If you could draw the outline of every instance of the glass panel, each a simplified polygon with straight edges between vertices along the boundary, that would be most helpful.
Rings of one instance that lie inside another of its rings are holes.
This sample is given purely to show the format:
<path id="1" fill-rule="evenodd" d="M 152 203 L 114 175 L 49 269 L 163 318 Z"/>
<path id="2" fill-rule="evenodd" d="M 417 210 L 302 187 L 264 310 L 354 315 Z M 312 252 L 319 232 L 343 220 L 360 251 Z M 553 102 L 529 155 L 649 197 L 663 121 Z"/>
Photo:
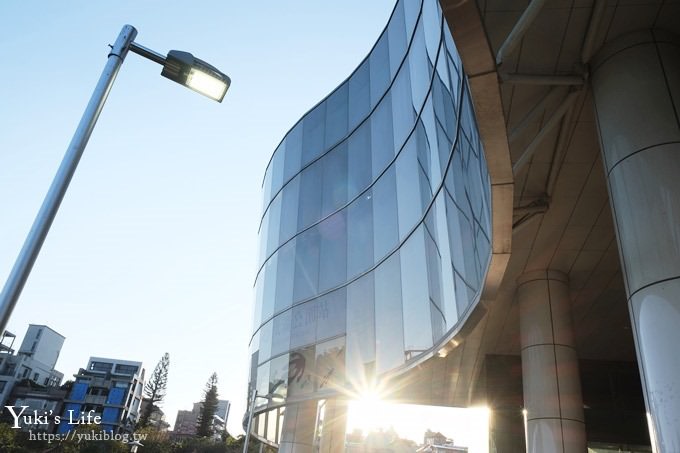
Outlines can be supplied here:
<path id="1" fill-rule="evenodd" d="M 316 345 L 316 364 L 317 390 L 335 389 L 342 388 L 344 382 L 345 376 L 344 364 L 345 366 L 345 338 L 341 337 Z"/>
<path id="2" fill-rule="evenodd" d="M 319 246 L 320 239 L 318 226 L 315 226 L 297 236 L 296 246 L 295 269 L 293 300 L 298 301 L 314 296 L 318 291 L 319 257 Z"/>
<path id="3" fill-rule="evenodd" d="M 302 166 L 306 165 L 320 155 L 324 149 L 324 144 L 325 114 L 326 104 L 322 102 L 304 117 L 303 121 L 302 150 Z"/>
<path id="4" fill-rule="evenodd" d="M 362 120 L 367 117 L 370 107 L 370 80 L 369 59 L 366 58 L 349 80 L 349 129 L 353 128 Z"/>
<path id="5" fill-rule="evenodd" d="M 415 135 L 406 145 L 402 151 L 396 162 L 396 178 L 397 188 L 398 210 L 399 239 L 404 238 L 407 233 L 411 231 L 420 220 L 422 216 L 419 176 L 418 177 L 419 170 L 416 152 L 417 153 Z"/>
<path id="6" fill-rule="evenodd" d="M 470 143 L 476 143 L 477 134 L 474 111 L 471 99 L 467 87 L 463 91 L 463 101 L 461 116 L 461 125 L 463 126 L 463 130 Z"/>
<path id="7" fill-rule="evenodd" d="M 419 169 L 425 177 L 427 184 L 425 188 L 421 187 L 422 204 L 426 206 L 431 198 L 431 195 L 434 189 L 434 184 L 431 180 L 431 172 L 429 143 L 425 133 L 425 129 L 421 119 L 419 118 L 415 133 L 417 148 Z"/>
<path id="8" fill-rule="evenodd" d="M 315 300 L 293 307 L 292 316 L 291 348 L 307 345 L 328 338 L 340 335 L 345 333 L 346 307 L 346 289 L 342 288 Z"/>
<path id="9" fill-rule="evenodd" d="M 275 306 L 276 294 L 277 270 L 278 258 L 275 254 L 272 259 L 268 260 L 264 267 L 261 271 L 258 280 L 263 280 L 262 309 L 261 320 L 269 319 L 273 315 Z"/>
<path id="10" fill-rule="evenodd" d="M 405 16 L 405 21 L 407 33 L 410 34 L 414 28 L 419 15 L 422 4 L 422 0 L 405 0 L 402 2 L 404 6 Z"/>
<path id="11" fill-rule="evenodd" d="M 442 42 L 439 55 L 437 60 L 436 69 L 437 79 L 442 85 L 443 90 L 448 96 L 450 101 L 452 90 L 450 84 L 449 72 L 447 63 L 448 57 L 446 53 L 447 50 L 444 42 Z M 443 24 L 444 33 L 448 32 L 447 24 Z"/>
<path id="12" fill-rule="evenodd" d="M 453 63 L 456 68 L 456 73 L 461 71 L 462 64 L 456 47 L 451 34 L 449 30 L 445 30 L 444 34 L 443 32 L 446 47 L 453 58 L 454 59 Z"/>
<path id="13" fill-rule="evenodd" d="M 447 62 L 449 75 L 450 78 L 449 83 L 452 88 L 453 98 L 457 106 L 460 98 L 460 93 L 462 86 L 461 73 L 459 70 L 454 64 L 452 60 L 447 58 Z M 457 113 L 457 107 L 456 109 L 456 115 Z"/>
<path id="14" fill-rule="evenodd" d="M 385 256 L 388 251 L 395 247 L 398 241 L 398 224 L 397 207 L 396 186 L 395 167 L 391 166 L 378 181 L 373 188 L 373 209 L 374 231 L 374 257 L 376 261 Z"/>
<path id="15" fill-rule="evenodd" d="M 348 100 L 349 86 L 346 82 L 330 95 L 326 102 L 326 121 L 325 140 L 326 148 L 334 145 L 348 133 Z"/>
<path id="16" fill-rule="evenodd" d="M 441 255 L 443 299 L 443 309 L 445 316 L 447 329 L 453 327 L 458 319 L 455 297 L 453 277 L 453 269 L 452 265 L 446 214 L 445 191 L 441 191 L 438 196 L 436 202 L 437 243 L 439 244 L 439 251 Z"/>
<path id="17" fill-rule="evenodd" d="M 262 413 L 257 416 L 257 434 L 262 437 L 266 436 L 265 435 L 266 423 L 266 413 Z M 261 406 L 265 404 L 264 400 L 260 399 L 260 403 L 259 406 Z"/>
<path id="18" fill-rule="evenodd" d="M 252 337 L 249 346 L 249 351 L 251 355 L 251 371 L 250 369 L 251 379 L 254 374 L 253 371 L 253 362 L 256 366 L 259 354 L 259 348 L 260 334 L 258 330 Z"/>
<path id="19" fill-rule="evenodd" d="M 468 146 L 467 141 L 462 135 L 457 144 L 452 158 L 451 167 L 446 176 L 446 185 L 450 193 L 450 194 L 459 206 L 465 202 L 465 186 L 464 186 L 466 166 L 463 160 L 463 150 Z"/>
<path id="20" fill-rule="evenodd" d="M 271 356 L 272 331 L 273 325 L 273 321 L 269 321 L 261 328 L 259 332 L 260 338 L 260 347 L 259 352 L 258 359 L 261 363 L 267 361 Z"/>
<path id="21" fill-rule="evenodd" d="M 423 212 L 426 210 L 432 200 L 434 195 L 432 191 L 431 184 L 432 184 L 422 165 L 419 159 L 418 174 L 418 181 L 420 189 L 420 205 Z"/>
<path id="22" fill-rule="evenodd" d="M 375 319 L 374 296 L 374 282 L 373 273 L 369 273 L 349 285 L 347 291 L 347 365 L 349 372 L 354 373 L 348 376 L 349 382 L 360 388 L 366 388 L 370 378 L 365 371 L 367 366 L 372 366 L 375 362 Z"/>
<path id="23" fill-rule="evenodd" d="M 268 391 L 267 395 L 271 395 L 275 402 L 286 397 L 287 393 L 289 362 L 289 354 L 285 354 L 271 360 L 270 365 L 270 378 Z"/>
<path id="24" fill-rule="evenodd" d="M 294 128 L 287 134 L 285 141 L 286 154 L 283 174 L 284 182 L 289 180 L 293 176 L 299 172 L 301 168 L 302 144 L 302 122 L 298 122 Z"/>
<path id="25" fill-rule="evenodd" d="M 300 195 L 299 191 L 300 187 L 300 177 L 294 177 L 284 188 L 281 194 L 282 201 L 281 206 L 281 221 L 280 226 L 279 245 L 294 236 L 297 231 L 298 219 L 298 202 Z"/>
<path id="26" fill-rule="evenodd" d="M 432 183 L 434 187 L 438 186 L 441 180 L 442 174 L 439 157 L 438 146 L 437 133 L 432 102 L 432 96 L 429 96 L 423 109 L 420 117 L 423 123 L 430 151 L 430 162 L 431 166 L 429 172 Z"/>
<path id="27" fill-rule="evenodd" d="M 438 237 L 437 232 L 437 217 L 436 212 L 437 206 L 436 203 L 428 214 L 428 221 L 424 225 L 426 251 L 428 274 L 429 299 L 442 311 L 442 285 L 440 248 L 436 241 Z"/>
<path id="28" fill-rule="evenodd" d="M 252 322 L 253 330 L 257 329 L 261 325 L 262 319 L 263 298 L 264 294 L 264 285 L 265 275 L 263 271 L 256 277 L 255 290 L 255 299 L 256 297 L 254 308 Z"/>
<path id="29" fill-rule="evenodd" d="M 398 150 L 404 142 L 414 126 L 416 113 L 413 107 L 411 96 L 410 78 L 408 68 L 406 67 L 400 72 L 391 89 L 393 122 L 394 142 L 395 149 Z"/>
<path id="30" fill-rule="evenodd" d="M 290 345 L 291 349 L 306 345 L 311 344 L 316 342 L 316 333 L 317 319 L 319 315 L 319 307 L 316 299 L 315 300 L 293 307 L 292 312 L 291 340 Z"/>
<path id="31" fill-rule="evenodd" d="M 375 295 L 376 345 L 376 373 L 379 374 L 392 369 L 404 363 L 404 343 L 402 313 L 400 259 L 398 251 L 375 269 Z"/>
<path id="32" fill-rule="evenodd" d="M 426 47 L 430 62 L 435 62 L 441 36 L 441 20 L 439 14 L 440 7 L 439 2 L 433 1 L 425 1 L 423 4 L 423 8 L 421 21 L 424 21 Z"/>
<path id="33" fill-rule="evenodd" d="M 400 249 L 401 267 L 401 275 L 404 321 L 404 353 L 407 360 L 411 359 L 432 346 L 432 332 L 428 286 L 427 264 L 424 241 L 423 228 L 419 227 Z"/>
<path id="34" fill-rule="evenodd" d="M 348 138 L 348 196 L 350 199 L 368 187 L 372 181 L 371 158 L 371 149 L 370 120 L 367 120 Z"/>
<path id="35" fill-rule="evenodd" d="M 315 163 L 304 170 L 301 174 L 299 197 L 298 224 L 297 225 L 299 231 L 319 220 L 321 213 L 321 199 L 322 191 L 318 189 L 322 186 L 323 182 L 322 177 L 322 165 Z"/>
<path id="36" fill-rule="evenodd" d="M 302 395 L 310 393 L 314 390 L 315 354 L 315 346 L 299 349 L 290 353 L 289 369 L 288 394 L 290 396 Z"/>
<path id="37" fill-rule="evenodd" d="M 429 297 L 431 304 L 431 317 L 433 342 L 437 342 L 443 335 L 446 330 L 444 317 L 445 309 L 443 304 L 442 285 L 442 258 L 434 238 L 437 237 L 436 230 L 425 227 L 425 239 L 427 262 L 428 275 Z M 436 223 L 435 205 L 430 213 L 433 223 Z"/>
<path id="38" fill-rule="evenodd" d="M 477 254 L 478 266 L 477 272 L 479 277 L 477 290 L 481 289 L 482 278 L 484 277 L 486 270 L 487 263 L 490 253 L 490 244 L 488 239 L 482 232 L 481 228 L 477 228 L 476 243 L 476 250 Z"/>
<path id="39" fill-rule="evenodd" d="M 395 75 L 405 55 L 407 44 L 407 37 L 404 19 L 404 1 L 399 1 L 395 7 L 393 14 L 390 20 L 387 32 L 388 36 L 389 46 L 390 73 L 393 77 Z"/>
<path id="40" fill-rule="evenodd" d="M 319 290 L 322 291 L 329 289 L 341 284 L 346 281 L 347 269 L 347 236 L 346 209 L 331 216 L 318 225 L 318 229 L 320 233 L 320 263 Z"/>
<path id="41" fill-rule="evenodd" d="M 295 264 L 296 243 L 296 239 L 292 239 L 278 250 L 277 255 L 278 259 L 276 277 L 275 308 L 275 312 L 277 312 L 291 306 L 293 297 L 293 288 Z"/>
<path id="42" fill-rule="evenodd" d="M 283 176 L 285 153 L 284 151 L 285 147 L 285 143 L 281 144 L 274 154 L 270 166 L 272 173 L 272 195 L 278 192 L 281 187 L 283 183 Z"/>
<path id="43" fill-rule="evenodd" d="M 451 198 L 447 194 L 446 201 L 446 206 L 448 221 L 448 231 L 450 248 L 450 252 L 454 269 L 459 272 L 464 274 L 465 265 L 464 262 L 464 253 L 460 223 L 459 217 L 462 217 L 459 211 Z"/>
<path id="44" fill-rule="evenodd" d="M 269 212 L 267 211 L 262 219 L 262 220 L 258 234 L 259 238 L 259 263 L 263 264 L 265 260 L 268 256 L 267 255 L 268 231 L 269 227 Z"/>
<path id="45" fill-rule="evenodd" d="M 436 73 L 434 78 L 432 86 L 432 93 L 433 103 L 435 115 L 439 120 L 440 122 L 444 123 L 445 118 L 446 114 L 446 110 L 452 108 L 448 102 L 447 104 L 447 99 L 444 93 L 446 91 L 442 83 L 438 73 Z"/>
<path id="46" fill-rule="evenodd" d="M 279 408 L 277 414 L 278 412 L 278 434 L 277 438 L 276 443 L 281 443 L 284 417 L 285 409 L 281 408 Z"/>
<path id="47" fill-rule="evenodd" d="M 271 198 L 272 184 L 272 172 L 271 165 L 269 165 L 265 173 L 263 184 L 263 190 L 262 209 L 263 213 Z"/>
<path id="48" fill-rule="evenodd" d="M 328 154 L 323 157 L 319 163 L 323 166 L 322 191 L 322 202 L 321 217 L 333 212 L 342 206 L 347 202 L 347 176 L 348 164 L 347 143 L 345 142 L 336 147 Z"/>
<path id="49" fill-rule="evenodd" d="M 266 255 L 269 256 L 276 249 L 279 244 L 278 243 L 280 231 L 279 229 L 280 225 L 281 207 L 281 196 L 277 196 L 270 206 L 268 213 L 269 217 L 268 222 L 268 233 L 267 250 Z"/>
<path id="50" fill-rule="evenodd" d="M 371 143 L 372 165 L 372 174 L 374 179 L 385 169 L 389 162 L 394 158 L 395 152 L 393 139 L 392 112 L 391 96 L 388 92 L 371 116 Z"/>
<path id="51" fill-rule="evenodd" d="M 426 55 L 422 23 L 422 20 L 418 25 L 414 39 L 410 49 L 408 62 L 409 62 L 411 84 L 413 104 L 417 110 L 422 106 L 429 87 L 431 71 L 428 70 L 430 63 Z"/>
<path id="52" fill-rule="evenodd" d="M 447 136 L 444 131 L 439 122 L 437 122 L 436 127 L 439 156 L 440 169 L 447 169 L 448 162 L 452 149 L 452 143 Z"/>
<path id="53" fill-rule="evenodd" d="M 266 437 L 268 441 L 274 442 L 276 437 L 277 429 L 277 410 L 267 411 L 267 433 Z"/>
<path id="54" fill-rule="evenodd" d="M 462 215 L 458 217 L 460 226 L 462 247 L 465 264 L 464 270 L 461 274 L 467 283 L 474 288 L 478 286 L 478 278 L 474 258 L 474 233 L 472 224 Z"/>
<path id="55" fill-rule="evenodd" d="M 457 307 L 458 313 L 462 316 L 465 312 L 469 305 L 470 299 L 469 295 L 470 291 L 463 281 L 457 272 L 455 275 L 455 286 Z"/>
<path id="56" fill-rule="evenodd" d="M 379 39 L 372 51 L 369 57 L 370 63 L 370 91 L 371 105 L 376 105 L 387 89 L 390 79 L 389 47 L 387 34 L 383 34 Z"/>
<path id="57" fill-rule="evenodd" d="M 291 311 L 289 310 L 276 316 L 273 320 L 272 345 L 271 350 L 271 355 L 273 356 L 289 350 L 291 331 Z"/>
<path id="58" fill-rule="evenodd" d="M 266 362 L 258 367 L 257 378 L 257 387 L 256 387 L 258 394 L 264 395 L 268 394 L 269 384 L 269 378 L 270 362 Z M 263 405 L 267 402 L 262 399 L 257 399 L 257 405 Z"/>
<path id="59" fill-rule="evenodd" d="M 374 263 L 373 258 L 374 254 L 373 249 L 374 236 L 373 231 L 373 205 L 372 192 L 370 190 L 363 194 L 348 207 L 348 266 L 347 277 L 350 278 L 367 269 Z"/>
<path id="60" fill-rule="evenodd" d="M 343 287 L 317 299 L 317 324 L 316 337 L 318 341 L 336 336 L 345 334 L 346 322 L 346 288 Z"/>

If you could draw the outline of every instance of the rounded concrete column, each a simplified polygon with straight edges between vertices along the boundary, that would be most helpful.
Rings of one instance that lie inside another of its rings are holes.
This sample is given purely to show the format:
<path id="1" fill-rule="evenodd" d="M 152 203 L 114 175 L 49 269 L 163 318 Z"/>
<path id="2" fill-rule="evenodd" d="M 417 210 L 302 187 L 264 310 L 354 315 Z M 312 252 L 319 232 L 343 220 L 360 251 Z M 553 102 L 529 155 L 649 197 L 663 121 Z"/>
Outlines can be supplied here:
<path id="1" fill-rule="evenodd" d="M 650 436 L 656 451 L 680 451 L 680 355 L 677 350 L 680 342 L 680 41 L 676 36 L 656 31 L 644 31 L 623 36 L 605 46 L 594 59 L 592 85 L 602 151 L 628 299 L 628 303 L 650 424 Z"/>
<path id="2" fill-rule="evenodd" d="M 318 403 L 316 399 L 297 403 L 293 403 L 286 406 L 284 414 L 280 445 L 279 446 L 279 453 L 312 453 L 314 448 L 314 438 L 316 430 L 317 414 Z"/>
<path id="3" fill-rule="evenodd" d="M 585 428 L 578 362 L 574 345 L 567 276 L 561 272 L 546 270 L 526 273 L 518 279 L 517 294 L 520 312 L 520 330 L 523 390 L 527 424 L 527 451 L 531 453 L 553 452 L 570 453 L 582 453 L 586 451 Z"/>

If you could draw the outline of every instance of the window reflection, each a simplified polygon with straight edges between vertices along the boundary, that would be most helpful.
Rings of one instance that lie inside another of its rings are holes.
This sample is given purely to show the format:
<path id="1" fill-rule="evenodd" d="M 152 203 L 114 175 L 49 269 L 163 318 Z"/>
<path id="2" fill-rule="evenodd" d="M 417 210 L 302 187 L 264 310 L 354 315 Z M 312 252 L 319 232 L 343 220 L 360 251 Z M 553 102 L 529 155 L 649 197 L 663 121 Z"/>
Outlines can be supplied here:
<path id="1" fill-rule="evenodd" d="M 369 56 L 343 84 L 307 114 L 286 136 L 267 169 L 264 186 L 266 206 L 261 229 L 261 267 L 256 282 L 255 330 L 250 346 L 253 359 L 252 384 L 263 394 L 270 392 L 293 397 L 331 391 L 340 386 L 356 387 L 367 384 L 378 374 L 388 372 L 436 346 L 479 297 L 491 253 L 491 199 L 488 172 L 461 63 L 446 27 L 442 30 L 438 2 L 430 1 L 420 17 L 420 1 L 398 1 L 390 22 Z M 257 429 L 276 439 L 281 413 L 273 411 Z"/>
<path id="2" fill-rule="evenodd" d="M 320 391 L 327 390 L 335 390 L 344 387 L 345 365 L 345 338 L 341 337 L 316 345 L 316 389 Z"/>
<path id="3" fill-rule="evenodd" d="M 376 372 L 379 374 L 394 368 L 404 362 L 403 316 L 401 286 L 401 275 L 399 251 L 392 255 L 375 270 L 375 310 L 376 332 Z"/>

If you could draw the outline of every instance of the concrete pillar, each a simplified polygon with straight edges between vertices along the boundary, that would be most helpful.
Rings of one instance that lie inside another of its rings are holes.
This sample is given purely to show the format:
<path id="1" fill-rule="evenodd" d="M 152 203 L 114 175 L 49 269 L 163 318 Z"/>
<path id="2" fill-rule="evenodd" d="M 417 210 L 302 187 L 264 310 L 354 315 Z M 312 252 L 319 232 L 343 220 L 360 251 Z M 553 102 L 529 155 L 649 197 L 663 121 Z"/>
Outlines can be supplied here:
<path id="1" fill-rule="evenodd" d="M 279 449 L 279 453 L 312 453 L 316 426 L 317 414 L 317 400 L 311 400 L 287 405 L 285 409 L 283 420 L 283 424 Z"/>
<path id="2" fill-rule="evenodd" d="M 656 31 L 644 31 L 623 36 L 605 46 L 593 60 L 592 85 L 601 144 L 633 330 L 650 425 L 650 437 L 656 451 L 680 451 L 680 327 L 680 40 L 675 36 Z"/>
<path id="3" fill-rule="evenodd" d="M 527 273 L 519 278 L 517 291 L 520 313 L 520 332 L 524 402 L 527 424 L 527 451 L 531 453 L 553 452 L 560 453 L 582 453 L 586 451 L 585 425 L 577 356 L 574 347 L 574 339 L 571 318 L 567 276 L 561 272 L 548 270 Z"/>
<path id="4" fill-rule="evenodd" d="M 323 422 L 321 433 L 320 448 L 320 453 L 345 453 L 345 437 L 347 413 L 347 401 L 336 398 L 333 399 L 327 399 L 325 404 Z"/>

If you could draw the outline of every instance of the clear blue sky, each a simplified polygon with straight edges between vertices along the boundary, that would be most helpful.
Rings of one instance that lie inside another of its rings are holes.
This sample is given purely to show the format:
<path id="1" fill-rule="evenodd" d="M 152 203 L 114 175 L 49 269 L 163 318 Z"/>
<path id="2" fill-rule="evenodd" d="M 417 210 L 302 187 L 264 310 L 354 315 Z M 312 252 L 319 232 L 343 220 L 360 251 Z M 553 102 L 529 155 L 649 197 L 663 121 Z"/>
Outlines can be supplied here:
<path id="1" fill-rule="evenodd" d="M 295 121 L 347 76 L 366 55 L 387 21 L 394 0 L 296 1 L 243 2 L 227 1 L 63 1 L 5 0 L 0 3 L 0 241 L 0 279 L 3 285 L 104 65 L 108 48 L 126 22 L 139 29 L 137 42 L 164 54 L 170 49 L 187 50 L 228 73 L 234 84 L 221 105 L 159 76 L 161 67 L 134 54 L 128 56 L 8 328 L 21 339 L 28 323 L 46 324 L 67 337 L 57 367 L 69 377 L 85 364 L 90 355 L 143 361 L 149 374 L 164 352 L 170 352 L 171 362 L 168 392 L 164 408 L 171 424 L 178 409 L 186 409 L 201 398 L 204 385 L 213 370 L 220 376 L 220 397 L 234 401 L 228 428 L 238 434 L 245 405 L 247 370 L 247 344 L 250 332 L 257 250 L 257 230 L 261 208 L 261 179 L 272 151 Z"/>

